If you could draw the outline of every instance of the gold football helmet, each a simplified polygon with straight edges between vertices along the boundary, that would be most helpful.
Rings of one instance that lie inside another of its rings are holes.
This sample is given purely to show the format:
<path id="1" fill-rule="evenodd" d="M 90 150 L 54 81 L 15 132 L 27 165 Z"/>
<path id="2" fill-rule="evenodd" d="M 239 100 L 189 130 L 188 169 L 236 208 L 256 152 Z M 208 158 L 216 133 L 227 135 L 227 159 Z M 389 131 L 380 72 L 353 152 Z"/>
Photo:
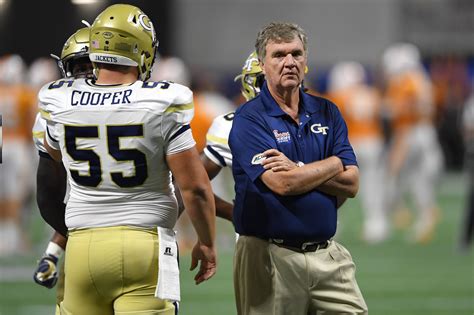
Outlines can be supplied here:
<path id="1" fill-rule="evenodd" d="M 80 64 L 90 64 L 89 57 L 89 27 L 85 27 L 80 29 L 70 36 L 65 43 L 62 50 L 60 58 L 56 56 L 52 55 L 53 57 L 57 59 L 58 65 L 63 77 L 82 76 L 91 76 L 91 71 L 87 68 L 82 72 L 78 73 L 74 71 L 74 66 Z"/>
<path id="2" fill-rule="evenodd" d="M 139 79 L 144 81 L 149 78 L 154 61 L 158 44 L 154 27 L 149 17 L 138 8 L 134 6 L 125 4 L 117 4 L 108 7 L 101 13 L 97 17 L 91 27 L 90 32 L 90 60 L 94 63 L 104 63 L 138 67 L 139 73 Z M 98 71 L 97 67 L 94 64 L 94 70 Z"/>
<path id="3" fill-rule="evenodd" d="M 258 59 L 257 52 L 253 51 L 246 60 L 242 69 L 242 73 L 235 77 L 234 82 L 240 79 L 241 83 L 241 92 L 247 101 L 251 100 L 259 94 L 264 82 L 264 75 Z"/>

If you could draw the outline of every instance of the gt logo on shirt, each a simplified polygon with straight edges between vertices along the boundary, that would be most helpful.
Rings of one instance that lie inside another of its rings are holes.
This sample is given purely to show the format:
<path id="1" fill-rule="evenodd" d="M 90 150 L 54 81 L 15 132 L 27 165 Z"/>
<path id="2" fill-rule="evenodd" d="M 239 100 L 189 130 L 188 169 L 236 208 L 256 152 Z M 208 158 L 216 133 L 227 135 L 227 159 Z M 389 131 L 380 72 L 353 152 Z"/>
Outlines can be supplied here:
<path id="1" fill-rule="evenodd" d="M 311 132 L 318 134 L 318 133 L 322 133 L 323 135 L 327 135 L 327 130 L 330 128 L 327 126 L 320 126 L 322 125 L 318 123 L 316 124 L 311 125 L 310 130 L 311 128 Z"/>

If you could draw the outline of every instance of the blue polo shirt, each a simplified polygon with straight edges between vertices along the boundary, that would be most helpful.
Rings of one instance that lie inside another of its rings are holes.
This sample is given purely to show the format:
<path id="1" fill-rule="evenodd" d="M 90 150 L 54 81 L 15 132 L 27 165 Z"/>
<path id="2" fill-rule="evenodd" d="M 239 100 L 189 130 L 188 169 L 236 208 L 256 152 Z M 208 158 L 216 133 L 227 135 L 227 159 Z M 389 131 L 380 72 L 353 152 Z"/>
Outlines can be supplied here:
<path id="1" fill-rule="evenodd" d="M 271 95 L 265 83 L 259 96 L 244 104 L 236 111 L 229 139 L 229 143 L 233 157 L 233 171 L 236 195 L 233 216 L 233 221 L 236 231 L 240 234 L 268 238 L 274 238 L 290 240 L 321 241 L 330 239 L 336 233 L 337 216 L 336 197 L 315 190 L 296 196 L 280 196 L 273 192 L 259 179 L 265 169 L 258 162 L 258 154 L 272 148 L 279 150 L 292 160 L 308 163 L 334 156 L 340 157 L 344 165 L 357 165 L 356 157 L 348 139 L 347 127 L 337 107 L 327 99 L 310 95 L 300 90 L 299 125 L 279 107 Z"/>

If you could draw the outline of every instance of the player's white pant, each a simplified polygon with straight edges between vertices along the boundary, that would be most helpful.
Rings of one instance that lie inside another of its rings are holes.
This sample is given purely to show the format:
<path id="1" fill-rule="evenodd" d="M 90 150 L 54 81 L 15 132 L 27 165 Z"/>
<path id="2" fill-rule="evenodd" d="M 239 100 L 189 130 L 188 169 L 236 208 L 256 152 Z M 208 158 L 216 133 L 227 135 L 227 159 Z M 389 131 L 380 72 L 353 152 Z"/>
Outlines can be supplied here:
<path id="1" fill-rule="evenodd" d="M 431 124 L 419 124 L 411 129 L 408 140 L 408 148 L 407 155 L 402 168 L 398 176 L 386 178 L 386 193 L 388 205 L 390 209 L 394 208 L 405 193 L 410 193 L 413 197 L 418 213 L 418 217 L 415 227 L 415 232 L 423 230 L 428 225 L 433 224 L 433 220 L 436 220 L 434 211 L 437 211 L 436 192 L 436 188 L 438 180 L 443 168 L 443 157 L 435 129 Z"/>
<path id="2" fill-rule="evenodd" d="M 360 187 L 359 196 L 364 213 L 364 229 L 363 236 L 366 241 L 373 242 L 383 241 L 387 236 L 389 232 L 389 227 L 383 194 L 384 193 L 383 186 L 384 181 L 382 160 L 382 156 L 384 145 L 382 139 L 373 138 L 356 141 L 352 140 L 352 145 L 356 154 L 359 167 L 360 179 Z"/>

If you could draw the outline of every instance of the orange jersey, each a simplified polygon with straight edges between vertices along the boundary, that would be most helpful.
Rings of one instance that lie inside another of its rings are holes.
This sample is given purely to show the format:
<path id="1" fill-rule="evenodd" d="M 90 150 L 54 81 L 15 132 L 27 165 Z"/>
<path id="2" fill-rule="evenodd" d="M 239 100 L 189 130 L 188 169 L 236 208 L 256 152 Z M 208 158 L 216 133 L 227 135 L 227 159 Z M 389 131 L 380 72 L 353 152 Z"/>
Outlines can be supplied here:
<path id="1" fill-rule="evenodd" d="M 209 91 L 199 92 L 194 94 L 194 117 L 190 124 L 193 136 L 196 142 L 196 146 L 199 152 L 202 152 L 206 144 L 206 135 L 215 117 L 228 113 L 235 110 L 233 103 L 223 96 L 217 93 Z"/>
<path id="2" fill-rule="evenodd" d="M 21 139 L 27 141 L 31 141 L 31 130 L 36 112 L 36 104 L 37 100 L 36 95 L 31 89 L 21 85 L 3 86 L 0 86 L 0 114 L 2 115 L 3 127 L 3 139 L 7 140 L 12 138 Z"/>
<path id="3" fill-rule="evenodd" d="M 204 101 L 198 96 L 194 98 L 194 117 L 190 124 L 193 136 L 196 142 L 196 146 L 199 152 L 202 152 L 206 144 L 206 135 L 208 130 L 212 123 L 214 116 L 206 110 L 206 104 L 204 104 Z"/>
<path id="4" fill-rule="evenodd" d="M 367 86 L 354 86 L 354 87 L 334 92 L 328 95 L 328 98 L 337 105 L 342 114 L 347 125 L 350 141 L 355 141 L 360 139 L 373 138 L 382 138 L 382 131 L 380 121 L 381 100 L 379 94 L 374 88 Z"/>
<path id="5" fill-rule="evenodd" d="M 388 82 L 388 86 L 386 94 L 387 104 L 392 115 L 392 125 L 394 129 L 406 128 L 415 124 L 424 119 L 430 118 L 433 114 L 433 105 L 432 101 L 433 97 L 430 83 L 424 74 L 418 71 L 413 71 L 402 74 L 392 79 Z"/>

